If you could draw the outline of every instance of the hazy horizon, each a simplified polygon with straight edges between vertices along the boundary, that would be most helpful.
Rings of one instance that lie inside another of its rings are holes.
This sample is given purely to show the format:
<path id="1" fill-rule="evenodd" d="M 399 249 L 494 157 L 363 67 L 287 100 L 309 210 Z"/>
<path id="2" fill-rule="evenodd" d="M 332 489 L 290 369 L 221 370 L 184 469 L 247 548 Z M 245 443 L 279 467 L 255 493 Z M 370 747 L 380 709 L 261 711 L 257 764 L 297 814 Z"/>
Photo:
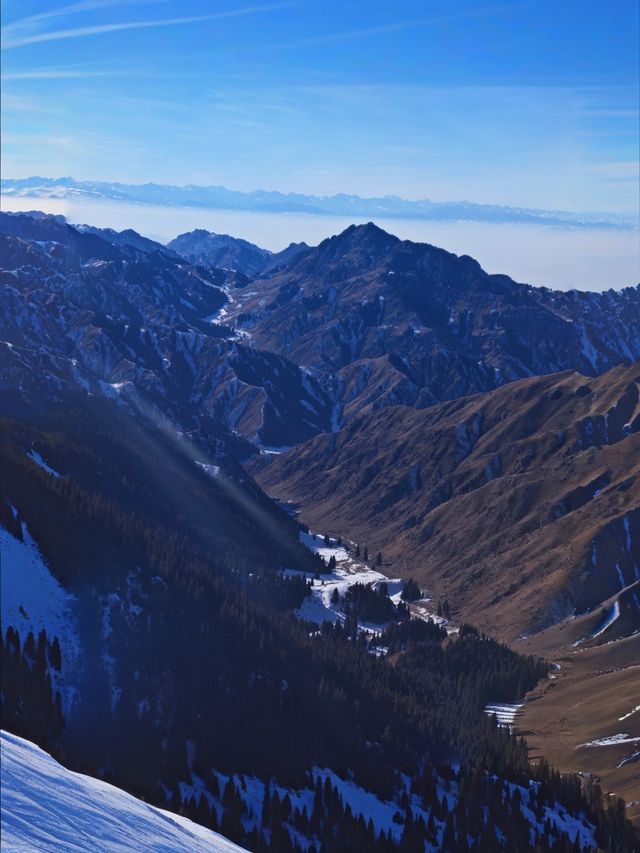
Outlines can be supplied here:
<path id="1" fill-rule="evenodd" d="M 504 273 L 519 282 L 562 290 L 572 289 L 598 291 L 635 286 L 640 280 L 640 262 L 637 231 L 600 228 L 575 228 L 526 224 L 430 221 L 398 218 L 373 217 L 376 224 L 401 238 L 436 245 L 449 251 L 474 257 L 488 273 Z M 83 199 L 1 196 L 2 209 L 14 211 L 40 210 L 47 213 L 62 214 L 73 224 L 87 224 L 121 230 L 132 228 L 142 234 L 165 243 L 181 233 L 199 228 L 242 238 L 273 251 L 279 251 L 290 243 L 303 241 L 313 245 L 355 223 L 369 221 L 372 217 L 351 217 L 216 210 L 191 207 L 169 207 Z"/>

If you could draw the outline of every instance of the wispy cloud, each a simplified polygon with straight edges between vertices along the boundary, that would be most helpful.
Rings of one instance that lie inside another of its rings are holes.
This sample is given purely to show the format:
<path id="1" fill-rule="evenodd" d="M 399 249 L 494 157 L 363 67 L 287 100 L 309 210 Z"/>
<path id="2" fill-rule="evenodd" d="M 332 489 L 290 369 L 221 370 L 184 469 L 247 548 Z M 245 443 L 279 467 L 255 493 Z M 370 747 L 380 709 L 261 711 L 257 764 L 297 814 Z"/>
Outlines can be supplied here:
<path id="1" fill-rule="evenodd" d="M 287 48 L 298 48 L 311 46 L 335 44 L 373 37 L 411 29 L 453 22 L 460 20 L 477 18 L 508 13 L 520 8 L 520 5 L 509 4 L 469 10 L 443 15 L 399 21 L 354 30 L 309 37 L 272 45 L 272 47 Z"/>
<path id="2" fill-rule="evenodd" d="M 91 36 L 120 31 L 162 27 L 206 22 L 267 12 L 277 10 L 291 6 L 290 2 L 281 2 L 268 4 L 251 6 L 202 15 L 120 22 L 33 33 L 26 35 L 15 34 L 12 36 L 10 27 L 5 27 L 4 34 L 3 49 L 10 49 L 38 43 Z"/>
<path id="3" fill-rule="evenodd" d="M 105 71 L 101 71 L 82 69 L 61 69 L 52 68 L 50 69 L 41 69 L 19 72 L 10 72 L 3 74 L 3 81 L 38 80 L 73 79 L 80 79 L 90 77 L 128 76 L 130 72 Z"/>
<path id="4" fill-rule="evenodd" d="M 81 13 L 131 4 L 135 0 L 79 0 L 79 1 L 22 18 L 3 26 L 4 37 L 18 38 L 42 31 L 50 21 L 61 18 L 68 17 Z M 160 2 L 166 2 L 166 0 L 136 0 L 141 4 L 156 4 Z"/>

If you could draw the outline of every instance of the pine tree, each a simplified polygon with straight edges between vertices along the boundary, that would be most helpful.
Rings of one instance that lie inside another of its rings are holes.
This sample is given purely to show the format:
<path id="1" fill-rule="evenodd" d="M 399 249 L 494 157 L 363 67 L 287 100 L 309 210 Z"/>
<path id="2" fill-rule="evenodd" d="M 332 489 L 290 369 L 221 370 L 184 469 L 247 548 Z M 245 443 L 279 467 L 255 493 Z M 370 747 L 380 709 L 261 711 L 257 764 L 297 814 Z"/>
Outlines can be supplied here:
<path id="1" fill-rule="evenodd" d="M 261 822 L 262 826 L 268 828 L 271 823 L 271 794 L 269 782 L 265 784 L 263 799 L 261 817 Z"/>
<path id="2" fill-rule="evenodd" d="M 49 661 L 54 670 L 61 672 L 62 662 L 61 647 L 57 636 L 55 636 L 49 647 Z"/>

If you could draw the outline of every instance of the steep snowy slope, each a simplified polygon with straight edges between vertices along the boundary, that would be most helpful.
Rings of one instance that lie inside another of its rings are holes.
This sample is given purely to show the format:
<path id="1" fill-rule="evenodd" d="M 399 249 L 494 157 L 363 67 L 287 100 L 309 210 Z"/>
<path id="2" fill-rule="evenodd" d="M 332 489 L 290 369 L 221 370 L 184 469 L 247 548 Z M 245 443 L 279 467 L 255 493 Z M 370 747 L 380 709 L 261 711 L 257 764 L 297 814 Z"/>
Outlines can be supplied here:
<path id="1" fill-rule="evenodd" d="M 38 850 L 42 853 L 64 850 L 68 853 L 93 852 L 99 849 L 103 853 L 128 853 L 133 850 L 160 853 L 233 853 L 243 849 L 218 834 L 180 816 L 152 807 L 121 790 L 100 780 L 69 771 L 33 743 L 3 731 L 1 735 L 2 826 L 2 849 L 14 853 Z"/>

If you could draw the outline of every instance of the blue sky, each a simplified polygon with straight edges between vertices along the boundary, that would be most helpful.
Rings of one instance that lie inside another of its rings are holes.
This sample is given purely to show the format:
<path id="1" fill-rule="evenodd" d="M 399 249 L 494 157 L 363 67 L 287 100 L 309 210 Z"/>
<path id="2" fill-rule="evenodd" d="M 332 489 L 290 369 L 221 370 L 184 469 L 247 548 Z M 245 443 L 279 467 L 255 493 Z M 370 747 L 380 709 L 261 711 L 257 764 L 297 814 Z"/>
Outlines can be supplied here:
<path id="1" fill-rule="evenodd" d="M 79 179 L 218 184 L 245 191 L 260 188 L 323 194 L 339 192 L 481 202 L 574 210 L 636 211 L 638 203 L 638 6 L 635 0 L 504 2 L 421 0 L 300 0 L 292 2 L 196 2 L 192 0 L 82 0 L 70 3 L 3 0 L 3 176 L 8 177 L 71 175 Z"/>

